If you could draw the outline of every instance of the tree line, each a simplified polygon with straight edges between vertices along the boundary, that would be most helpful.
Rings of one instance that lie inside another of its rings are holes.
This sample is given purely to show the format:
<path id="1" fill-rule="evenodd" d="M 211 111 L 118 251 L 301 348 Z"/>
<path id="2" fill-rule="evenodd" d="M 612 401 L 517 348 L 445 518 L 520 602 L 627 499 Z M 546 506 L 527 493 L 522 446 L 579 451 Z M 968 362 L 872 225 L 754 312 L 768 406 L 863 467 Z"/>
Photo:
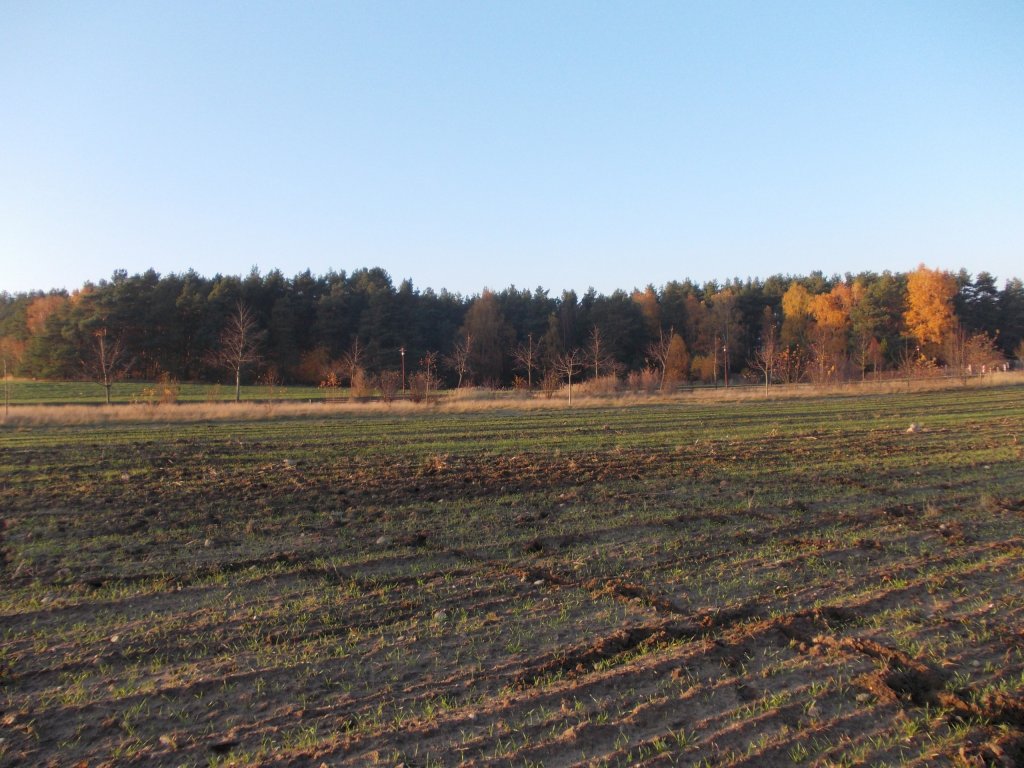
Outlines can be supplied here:
<path id="1" fill-rule="evenodd" d="M 914 369 L 982 370 L 1024 356 L 1024 284 L 1016 277 L 999 286 L 989 273 L 946 272 L 921 266 L 910 273 L 786 276 L 696 284 L 688 280 L 605 294 L 509 288 L 470 296 L 416 289 L 408 279 L 396 286 L 385 270 L 374 268 L 316 276 L 307 271 L 289 278 L 277 270 L 238 276 L 114 272 L 112 277 L 71 291 L 0 293 L 0 351 L 15 376 L 55 379 L 91 378 L 107 385 L 117 377 L 241 383 L 242 379 L 284 383 L 405 387 L 413 376 L 426 377 L 426 386 L 541 387 L 564 381 L 567 377 L 631 381 L 651 389 L 687 382 L 727 382 L 745 377 L 765 382 L 840 381 Z"/>

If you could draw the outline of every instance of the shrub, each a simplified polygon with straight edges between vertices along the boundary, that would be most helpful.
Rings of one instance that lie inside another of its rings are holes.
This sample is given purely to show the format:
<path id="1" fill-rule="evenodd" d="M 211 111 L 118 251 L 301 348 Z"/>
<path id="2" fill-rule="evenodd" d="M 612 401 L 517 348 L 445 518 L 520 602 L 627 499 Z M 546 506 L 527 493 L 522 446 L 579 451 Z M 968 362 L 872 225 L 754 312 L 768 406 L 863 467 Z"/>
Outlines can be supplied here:
<path id="1" fill-rule="evenodd" d="M 159 392 L 161 404 L 172 404 L 177 402 L 180 392 L 180 384 L 174 377 L 167 373 L 162 373 L 158 379 L 157 385 Z"/>
<path id="2" fill-rule="evenodd" d="M 614 394 L 622 390 L 622 382 L 616 375 L 605 375 L 588 379 L 582 382 L 578 386 L 578 390 L 581 395 L 607 395 Z"/>
<path id="3" fill-rule="evenodd" d="M 415 403 L 423 402 L 426 398 L 429 392 L 429 378 L 424 372 L 419 372 L 412 375 L 409 379 L 409 396 L 411 401 Z"/>
<path id="4" fill-rule="evenodd" d="M 374 383 L 373 378 L 364 368 L 356 368 L 353 373 L 351 380 L 351 395 L 356 398 L 366 398 L 372 396 L 374 388 Z"/>
<path id="5" fill-rule="evenodd" d="M 644 370 L 631 372 L 628 379 L 628 385 L 630 390 L 636 392 L 644 392 L 650 394 L 657 392 L 660 386 L 661 378 L 657 370 L 647 366 Z"/>
<path id="6" fill-rule="evenodd" d="M 380 374 L 379 383 L 382 400 L 387 403 L 391 403 L 395 398 L 401 384 L 401 375 L 395 371 L 385 371 Z"/>
<path id="7" fill-rule="evenodd" d="M 698 379 L 703 382 L 710 382 L 714 380 L 715 374 L 715 361 L 713 356 L 709 355 L 699 355 L 694 357 L 691 363 L 691 373 Z"/>
<path id="8" fill-rule="evenodd" d="M 541 388 L 545 397 L 549 399 L 553 397 L 554 393 L 560 388 L 561 382 L 560 378 L 554 370 L 549 370 L 544 373 L 541 382 Z"/>
<path id="9" fill-rule="evenodd" d="M 325 380 L 332 367 L 327 350 L 322 346 L 301 354 L 299 362 L 293 372 L 295 378 L 298 382 L 308 384 L 316 384 Z"/>

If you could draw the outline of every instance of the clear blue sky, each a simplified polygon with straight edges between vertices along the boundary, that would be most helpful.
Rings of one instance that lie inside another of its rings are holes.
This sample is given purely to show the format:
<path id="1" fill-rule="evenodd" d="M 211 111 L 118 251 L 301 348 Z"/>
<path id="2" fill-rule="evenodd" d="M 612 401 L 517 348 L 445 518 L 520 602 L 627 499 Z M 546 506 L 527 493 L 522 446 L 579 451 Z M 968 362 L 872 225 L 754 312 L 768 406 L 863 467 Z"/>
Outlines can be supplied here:
<path id="1" fill-rule="evenodd" d="M 4 0 L 0 5 L 0 290 L 69 288 L 110 276 L 113 270 L 237 274 L 279 268 L 287 275 L 381 265 L 398 281 L 468 293 L 507 286 L 612 290 L 689 277 L 698 281 L 786 273 L 906 270 L 920 263 L 1024 277 L 1024 3 L 1014 1 L 825 2 L 521 2 L 135 2 Z"/>

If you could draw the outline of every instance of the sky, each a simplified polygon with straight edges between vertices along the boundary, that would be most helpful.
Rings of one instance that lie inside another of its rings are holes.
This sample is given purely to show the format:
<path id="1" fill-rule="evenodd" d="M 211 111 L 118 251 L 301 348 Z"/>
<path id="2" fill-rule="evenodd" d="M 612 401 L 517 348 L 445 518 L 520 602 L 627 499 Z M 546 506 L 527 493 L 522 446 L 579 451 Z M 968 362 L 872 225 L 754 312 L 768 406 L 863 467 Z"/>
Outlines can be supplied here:
<path id="1" fill-rule="evenodd" d="M 921 264 L 1006 278 L 1024 275 L 1024 4 L 1015 0 L 842 2 L 838 0 L 579 2 L 548 0 L 335 2 L 6 0 L 0 4 L 0 292 L 74 288 L 109 277 L 114 270 L 235 274 L 280 269 L 286 276 L 380 266 L 398 281 L 469 295 L 507 287 L 611 291 L 686 279 L 705 281 L 787 274 L 907 271 Z"/>

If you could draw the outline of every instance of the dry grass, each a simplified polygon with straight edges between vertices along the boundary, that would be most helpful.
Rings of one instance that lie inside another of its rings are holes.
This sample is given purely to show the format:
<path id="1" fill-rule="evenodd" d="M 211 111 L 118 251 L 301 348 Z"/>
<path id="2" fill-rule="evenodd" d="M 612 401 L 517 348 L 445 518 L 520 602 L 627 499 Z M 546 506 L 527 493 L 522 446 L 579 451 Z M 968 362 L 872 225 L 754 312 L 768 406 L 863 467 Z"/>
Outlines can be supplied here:
<path id="1" fill-rule="evenodd" d="M 999 386 L 1024 384 L 1024 371 L 990 374 L 967 379 L 938 377 L 927 379 L 897 379 L 878 381 L 856 381 L 839 384 L 823 385 L 800 384 L 771 386 L 767 399 L 791 399 L 830 396 L 855 396 L 863 394 L 896 394 L 912 392 L 929 392 L 967 388 L 978 389 Z M 765 399 L 764 386 L 760 385 L 726 389 L 700 389 L 681 395 L 687 398 L 705 401 L 743 401 Z"/>
<path id="2" fill-rule="evenodd" d="M 564 387 L 549 398 L 526 392 L 498 392 L 481 389 L 464 389 L 446 393 L 429 403 L 396 402 L 342 403 L 307 402 L 237 403 L 121 404 L 109 406 L 69 405 L 11 406 L 9 413 L 0 415 L 0 426 L 19 427 L 38 425 L 86 425 L 141 422 L 164 423 L 218 421 L 254 421 L 315 416 L 343 417 L 347 415 L 422 413 L 425 409 L 443 413 L 470 413 L 489 410 L 535 411 L 567 408 L 568 389 Z M 860 382 L 826 386 L 799 385 L 773 386 L 767 396 L 771 400 L 889 394 L 1012 385 L 1024 385 L 1024 371 L 992 374 L 968 380 L 942 378 L 907 381 Z M 610 395 L 585 394 L 574 384 L 572 409 L 588 409 L 613 405 L 624 407 L 654 403 L 677 402 L 681 404 L 755 401 L 765 399 L 764 388 L 748 386 L 653 394 L 621 393 Z"/>

